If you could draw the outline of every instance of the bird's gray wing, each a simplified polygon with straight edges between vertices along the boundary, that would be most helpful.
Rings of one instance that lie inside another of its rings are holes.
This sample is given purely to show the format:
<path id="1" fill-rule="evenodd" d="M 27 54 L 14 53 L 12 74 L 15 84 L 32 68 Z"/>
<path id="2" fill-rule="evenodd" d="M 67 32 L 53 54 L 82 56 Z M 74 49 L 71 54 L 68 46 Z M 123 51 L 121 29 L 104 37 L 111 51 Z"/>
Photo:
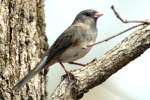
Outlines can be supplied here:
<path id="1" fill-rule="evenodd" d="M 54 43 L 51 47 L 51 49 L 50 47 L 46 54 L 47 55 L 49 60 L 53 59 L 53 58 L 58 56 L 62 54 L 66 49 L 76 44 L 77 44 L 78 40 L 77 33 L 78 35 L 80 31 L 81 33 L 83 29 L 81 28 L 83 27 L 76 26 L 72 26 L 70 27 L 61 34 Z"/>

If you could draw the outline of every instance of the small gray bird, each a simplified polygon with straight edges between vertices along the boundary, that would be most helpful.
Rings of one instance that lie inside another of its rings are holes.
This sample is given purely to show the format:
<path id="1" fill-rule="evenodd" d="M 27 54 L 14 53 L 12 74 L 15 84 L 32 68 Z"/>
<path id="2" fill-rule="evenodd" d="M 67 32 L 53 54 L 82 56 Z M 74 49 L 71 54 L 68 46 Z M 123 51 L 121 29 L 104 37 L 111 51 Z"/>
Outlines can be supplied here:
<path id="1" fill-rule="evenodd" d="M 54 43 L 47 51 L 44 55 L 40 62 L 36 65 L 36 67 L 32 70 L 21 80 L 13 87 L 13 90 L 18 91 L 16 90 L 20 90 L 23 85 L 24 85 L 32 78 L 43 69 L 56 63 L 60 63 L 67 75 L 71 75 L 70 74 L 65 68 L 63 64 L 64 63 L 69 63 L 74 64 L 81 65 L 83 64 L 75 63 L 74 61 L 79 59 L 86 55 L 90 50 L 92 48 L 88 46 L 96 42 L 95 41 L 97 36 L 97 30 L 96 25 L 98 17 L 102 16 L 104 14 L 97 12 L 98 11 L 92 9 L 88 9 L 88 10 L 81 11 L 75 18 L 75 19 L 71 25 L 60 35 Z"/>

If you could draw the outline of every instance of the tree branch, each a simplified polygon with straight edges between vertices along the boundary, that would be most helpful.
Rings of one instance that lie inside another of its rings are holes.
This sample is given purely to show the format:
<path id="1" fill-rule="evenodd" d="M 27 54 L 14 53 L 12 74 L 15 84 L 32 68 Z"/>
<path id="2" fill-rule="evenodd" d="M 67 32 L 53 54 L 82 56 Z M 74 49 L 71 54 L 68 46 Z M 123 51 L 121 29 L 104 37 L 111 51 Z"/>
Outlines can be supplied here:
<path id="1" fill-rule="evenodd" d="M 121 43 L 117 44 L 117 45 L 102 56 L 101 59 L 97 60 L 94 61 L 88 64 L 87 66 L 80 69 L 74 70 L 72 72 L 74 75 L 76 79 L 76 80 L 69 82 L 67 78 L 61 81 L 54 93 L 52 94 L 51 98 L 54 100 L 77 100 L 77 99 L 82 97 L 84 93 L 85 93 L 90 89 L 98 85 L 99 85 L 107 79 L 114 73 L 116 72 L 131 61 L 138 57 L 146 50 L 150 47 L 150 25 L 145 25 L 147 26 L 142 26 L 141 28 L 134 32 L 124 39 Z"/>

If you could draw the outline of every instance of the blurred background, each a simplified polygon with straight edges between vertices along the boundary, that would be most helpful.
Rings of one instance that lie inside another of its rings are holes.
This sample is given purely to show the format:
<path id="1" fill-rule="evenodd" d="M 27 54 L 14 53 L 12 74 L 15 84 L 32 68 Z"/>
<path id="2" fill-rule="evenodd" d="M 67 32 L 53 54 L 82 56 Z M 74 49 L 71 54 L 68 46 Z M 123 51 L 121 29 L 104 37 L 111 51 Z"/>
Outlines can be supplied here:
<path id="1" fill-rule="evenodd" d="M 78 13 L 83 10 L 88 9 L 95 9 L 103 13 L 105 15 L 98 19 L 98 22 L 97 27 L 99 31 L 97 41 L 101 41 L 100 40 L 110 36 L 123 30 L 135 24 L 124 24 L 119 21 L 114 14 L 110 8 L 112 4 L 113 5 L 114 5 L 116 9 L 123 18 L 131 20 L 133 19 L 136 20 L 141 20 L 150 19 L 150 15 L 149 11 L 150 7 L 150 0 L 46 0 L 45 3 L 45 7 L 46 29 L 46 33 L 48 37 L 49 46 L 53 45 L 52 44 L 56 39 L 72 22 L 77 14 Z M 106 81 L 102 84 L 92 89 L 86 94 L 83 96 L 82 100 L 134 100 L 150 100 L 150 77 L 149 79 L 150 73 L 150 61 L 149 63 L 150 55 L 150 50 L 147 50 L 145 53 L 135 60 L 131 62 L 122 69 L 113 75 Z M 87 63 L 95 58 L 101 58 L 101 57 L 104 53 L 108 51 L 117 44 L 123 39 L 135 30 L 131 31 L 123 34 L 107 42 L 102 43 L 96 46 L 92 49 L 88 55 L 78 61 L 78 62 Z M 54 64 L 56 65 L 51 66 L 48 74 L 48 84 L 47 88 L 49 96 L 53 92 L 60 81 L 61 77 L 64 73 L 63 69 L 61 68 L 59 64 Z M 81 67 L 79 66 L 65 64 L 68 70 L 79 68 Z"/>

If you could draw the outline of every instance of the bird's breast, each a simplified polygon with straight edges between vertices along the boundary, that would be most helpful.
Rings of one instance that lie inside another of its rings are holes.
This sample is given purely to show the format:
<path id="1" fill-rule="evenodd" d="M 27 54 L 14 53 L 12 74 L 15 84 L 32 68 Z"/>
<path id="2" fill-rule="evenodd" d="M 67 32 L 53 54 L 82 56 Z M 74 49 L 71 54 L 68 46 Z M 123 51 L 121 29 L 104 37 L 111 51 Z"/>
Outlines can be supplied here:
<path id="1" fill-rule="evenodd" d="M 61 55 L 59 59 L 63 62 L 71 62 L 79 59 L 83 57 L 90 51 L 91 47 L 87 47 L 90 45 L 94 43 L 95 43 L 95 42 L 97 35 L 97 30 L 93 30 L 89 28 L 91 27 L 86 27 L 84 30 L 84 27 L 82 31 L 80 30 L 81 31 L 76 33 L 78 34 L 75 34 L 72 46 L 68 47 Z"/>
<path id="2" fill-rule="evenodd" d="M 82 47 L 84 46 L 78 46 L 80 45 L 76 46 L 72 46 L 66 50 L 64 51 L 66 52 L 62 53 L 61 57 L 60 55 L 60 60 L 63 62 L 71 62 L 79 59 L 86 55 L 89 51 L 90 51 L 91 47 L 85 48 Z"/>

